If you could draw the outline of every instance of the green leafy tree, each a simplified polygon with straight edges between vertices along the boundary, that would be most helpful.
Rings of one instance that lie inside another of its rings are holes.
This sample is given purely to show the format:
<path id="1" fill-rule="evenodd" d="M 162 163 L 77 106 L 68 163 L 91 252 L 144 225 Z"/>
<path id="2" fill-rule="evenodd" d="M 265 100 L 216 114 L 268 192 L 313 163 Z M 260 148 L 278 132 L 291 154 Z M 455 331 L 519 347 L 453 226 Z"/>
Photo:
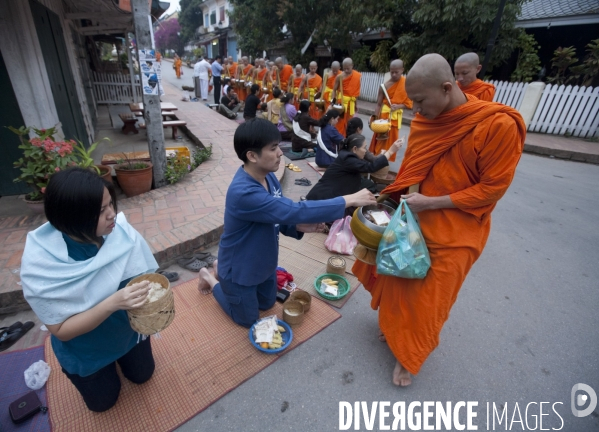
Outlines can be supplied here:
<path id="1" fill-rule="evenodd" d="M 248 54 L 254 56 L 262 54 L 262 51 L 275 46 L 285 37 L 282 31 L 284 25 L 279 13 L 279 2 L 275 0 L 231 0 L 234 9 L 230 13 L 232 25 L 235 31 L 239 36 L 238 41 L 239 47 L 244 54 Z"/>
<path id="2" fill-rule="evenodd" d="M 516 69 L 511 76 L 511 81 L 518 82 L 530 82 L 539 71 L 541 67 L 540 59 L 537 53 L 540 47 L 533 36 L 522 32 L 519 38 L 518 46 L 519 51 Z"/>
<path id="3" fill-rule="evenodd" d="M 359 48 L 355 50 L 351 53 L 351 57 L 353 61 L 354 67 L 357 71 L 368 71 L 368 62 L 372 54 L 369 45 L 364 45 Z"/>
<path id="4" fill-rule="evenodd" d="M 561 85 L 573 80 L 572 77 L 568 77 L 569 72 L 568 69 L 580 60 L 576 56 L 576 49 L 572 46 L 564 48 L 560 47 L 554 51 L 554 56 L 552 59 L 552 74 L 547 79 L 548 82 L 553 83 L 557 85 Z"/>
<path id="5" fill-rule="evenodd" d="M 404 24 L 408 31 L 400 35 L 394 47 L 407 65 L 411 65 L 422 55 L 435 52 L 441 54 L 452 64 L 462 54 L 469 51 L 476 52 L 485 52 L 488 40 L 498 9 L 498 0 L 428 0 L 413 3 L 412 24 Z M 508 0 L 505 6 L 500 24 L 500 29 L 489 64 L 490 68 L 499 65 L 509 57 L 517 45 L 521 30 L 513 26 L 525 0 Z"/>
<path id="6" fill-rule="evenodd" d="M 203 14 L 201 10 L 200 5 L 204 0 L 180 0 L 180 11 L 178 21 L 181 28 L 181 40 L 185 42 L 192 41 L 195 37 L 197 28 L 203 24 Z"/>
<path id="7" fill-rule="evenodd" d="M 594 39 L 587 46 L 587 55 L 581 65 L 571 67 L 570 69 L 573 75 L 573 79 L 577 81 L 580 80 L 582 86 L 595 86 L 599 85 L 599 39 Z"/>
<path id="8" fill-rule="evenodd" d="M 389 67 L 391 60 L 391 52 L 393 44 L 392 40 L 383 40 L 377 44 L 375 51 L 372 54 L 370 58 L 370 62 L 377 72 L 382 73 L 389 71 Z"/>

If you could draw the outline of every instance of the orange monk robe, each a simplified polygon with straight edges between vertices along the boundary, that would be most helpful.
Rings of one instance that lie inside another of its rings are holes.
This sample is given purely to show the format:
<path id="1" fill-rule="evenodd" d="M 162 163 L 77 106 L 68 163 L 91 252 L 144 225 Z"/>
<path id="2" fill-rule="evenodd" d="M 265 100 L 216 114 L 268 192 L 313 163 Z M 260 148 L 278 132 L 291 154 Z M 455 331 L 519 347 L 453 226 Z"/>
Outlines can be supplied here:
<path id="1" fill-rule="evenodd" d="M 327 111 L 330 104 L 330 100 L 336 77 L 342 72 L 338 72 L 336 75 L 332 75 L 332 71 L 330 76 L 328 76 L 324 91 L 322 97 L 324 99 L 325 103 L 325 112 Z"/>
<path id="2" fill-rule="evenodd" d="M 324 114 L 323 110 L 318 109 L 314 102 L 315 97 L 316 93 L 320 92 L 322 85 L 322 77 L 316 73 L 315 76 L 307 79 L 306 87 L 307 91 L 306 93 L 311 103 L 309 113 L 312 118 L 316 119 L 320 119 Z"/>
<path id="3" fill-rule="evenodd" d="M 356 103 L 360 93 L 361 79 L 361 75 L 358 71 L 353 70 L 351 75 L 343 79 L 342 86 L 343 84 L 343 100 L 344 112 L 335 126 L 340 133 L 345 137 L 347 125 L 347 121 L 354 116 Z M 340 89 L 337 90 L 337 103 L 341 103 L 340 96 Z"/>
<path id="4" fill-rule="evenodd" d="M 463 282 L 472 266 L 482 252 L 490 232 L 492 211 L 511 183 L 524 146 L 526 127 L 519 113 L 511 107 L 479 100 L 467 95 L 468 102 L 430 121 L 419 115 L 412 121 L 407 150 L 395 182 L 382 191 L 396 197 L 412 185 L 420 183 L 420 193 L 426 196 L 449 196 L 456 207 L 419 212 L 420 226 L 430 254 L 432 265 L 424 279 L 408 279 L 377 275 L 376 268 L 357 260 L 352 270 L 372 296 L 371 307 L 379 310 L 379 325 L 394 356 L 410 373 L 417 374 L 427 357 L 438 346 L 440 333 Z"/>
<path id="5" fill-rule="evenodd" d="M 175 69 L 177 78 L 180 78 L 181 74 L 182 61 L 179 57 L 178 59 L 175 59 L 173 63 L 174 69 Z"/>
<path id="6" fill-rule="evenodd" d="M 285 92 L 289 91 L 288 90 L 288 86 L 289 80 L 293 74 L 293 69 L 291 65 L 284 65 L 281 71 L 280 70 L 279 76 L 281 84 L 281 90 Z"/>
<path id="7" fill-rule="evenodd" d="M 260 99 L 263 96 L 264 92 L 262 89 L 266 86 L 266 75 L 268 71 L 266 68 L 264 68 L 258 72 L 256 76 L 256 82 L 260 87 L 260 89 L 257 95 Z"/>
<path id="8" fill-rule="evenodd" d="M 466 87 L 461 87 L 458 81 L 458 86 L 464 93 L 472 95 L 476 97 L 481 100 L 486 101 L 492 102 L 495 92 L 495 87 L 492 83 L 487 83 L 477 78 L 475 81 Z"/>
<path id="9" fill-rule="evenodd" d="M 245 101 L 249 92 L 249 90 L 245 85 L 245 81 L 249 73 L 253 66 L 249 63 L 245 68 L 241 66 L 239 79 L 243 82 L 241 82 L 242 86 L 237 88 L 238 97 L 240 101 Z"/>
<path id="10" fill-rule="evenodd" d="M 299 106 L 300 100 L 304 98 L 303 97 L 299 95 L 299 87 L 305 76 L 303 73 L 300 77 L 293 75 L 293 92 L 295 96 L 295 100 L 294 104 L 297 110 L 298 108 L 299 110 Z"/>
<path id="11" fill-rule="evenodd" d="M 237 62 L 233 62 L 229 67 L 229 76 L 230 78 L 234 78 L 237 72 L 238 64 Z"/>
<path id="12" fill-rule="evenodd" d="M 156 52 L 156 61 L 160 63 L 161 61 L 161 54 L 160 52 Z"/>
<path id="13" fill-rule="evenodd" d="M 387 119 L 391 118 L 391 127 L 386 140 L 377 140 L 377 134 L 373 134 L 369 150 L 377 156 L 383 150 L 389 149 L 394 142 L 399 138 L 399 131 L 401 125 L 403 110 L 391 111 L 386 97 L 383 97 L 383 104 L 380 117 L 382 119 Z M 409 98 L 405 90 L 405 77 L 403 77 L 386 90 L 393 104 L 404 104 L 408 109 L 412 109 L 412 102 Z M 396 153 L 389 159 L 391 162 L 395 161 Z"/>
<path id="14" fill-rule="evenodd" d="M 277 79 L 277 70 L 279 70 L 275 67 L 267 76 L 268 76 L 268 84 L 269 94 L 266 100 L 268 102 L 275 98 L 274 97 L 273 94 L 274 86 L 278 86 Z"/>

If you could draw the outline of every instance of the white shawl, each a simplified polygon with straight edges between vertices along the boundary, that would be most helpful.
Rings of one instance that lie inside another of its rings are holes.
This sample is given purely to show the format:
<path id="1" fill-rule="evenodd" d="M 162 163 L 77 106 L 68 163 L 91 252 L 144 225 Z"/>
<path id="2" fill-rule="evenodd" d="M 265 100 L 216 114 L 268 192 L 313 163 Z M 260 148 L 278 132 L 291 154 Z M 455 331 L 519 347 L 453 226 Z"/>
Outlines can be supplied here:
<path id="1" fill-rule="evenodd" d="M 158 265 L 143 237 L 128 223 L 124 214 L 118 213 L 113 233 L 105 237 L 105 241 L 96 256 L 84 261 L 76 261 L 69 257 L 67 247 L 61 232 L 57 230 L 48 222 L 28 234 L 21 264 L 21 278 L 23 291 L 25 298 L 41 321 L 45 324 L 53 325 L 61 323 L 72 316 L 90 309 L 117 291 L 121 281 L 144 273 L 156 271 Z"/>
<path id="2" fill-rule="evenodd" d="M 312 141 L 312 138 L 310 134 L 300 128 L 299 123 L 294 120 L 293 123 L 293 129 L 295 134 L 299 137 L 307 141 Z"/>
<path id="3" fill-rule="evenodd" d="M 339 154 L 331 152 L 326 146 L 322 140 L 321 134 L 322 128 L 318 131 L 317 137 L 317 141 L 320 149 L 324 151 L 326 154 L 333 158 L 337 158 Z"/>

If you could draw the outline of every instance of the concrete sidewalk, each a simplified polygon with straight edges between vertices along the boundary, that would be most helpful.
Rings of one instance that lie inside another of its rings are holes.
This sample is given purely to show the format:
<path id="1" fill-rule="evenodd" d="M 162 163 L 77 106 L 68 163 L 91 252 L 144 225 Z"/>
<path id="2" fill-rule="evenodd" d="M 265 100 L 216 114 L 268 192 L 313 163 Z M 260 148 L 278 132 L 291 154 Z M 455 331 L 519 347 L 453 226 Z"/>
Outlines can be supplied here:
<path id="1" fill-rule="evenodd" d="M 586 163 L 599 164 L 599 143 L 583 139 L 558 135 L 528 132 L 526 138 L 524 151 L 529 153 Z M 357 112 L 366 115 L 374 115 L 377 104 L 359 100 L 357 103 Z M 406 110 L 403 115 L 402 124 L 410 125 L 414 116 L 413 111 Z"/>

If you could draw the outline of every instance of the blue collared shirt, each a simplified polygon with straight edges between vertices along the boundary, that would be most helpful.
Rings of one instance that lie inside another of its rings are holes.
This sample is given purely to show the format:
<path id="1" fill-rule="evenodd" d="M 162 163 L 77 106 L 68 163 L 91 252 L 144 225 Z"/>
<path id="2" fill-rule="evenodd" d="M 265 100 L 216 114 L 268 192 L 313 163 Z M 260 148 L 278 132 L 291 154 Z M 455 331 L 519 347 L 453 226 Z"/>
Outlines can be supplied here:
<path id="1" fill-rule="evenodd" d="M 223 69 L 222 65 L 221 65 L 216 61 L 214 61 L 211 66 L 212 72 L 213 77 L 220 77 Z"/>

